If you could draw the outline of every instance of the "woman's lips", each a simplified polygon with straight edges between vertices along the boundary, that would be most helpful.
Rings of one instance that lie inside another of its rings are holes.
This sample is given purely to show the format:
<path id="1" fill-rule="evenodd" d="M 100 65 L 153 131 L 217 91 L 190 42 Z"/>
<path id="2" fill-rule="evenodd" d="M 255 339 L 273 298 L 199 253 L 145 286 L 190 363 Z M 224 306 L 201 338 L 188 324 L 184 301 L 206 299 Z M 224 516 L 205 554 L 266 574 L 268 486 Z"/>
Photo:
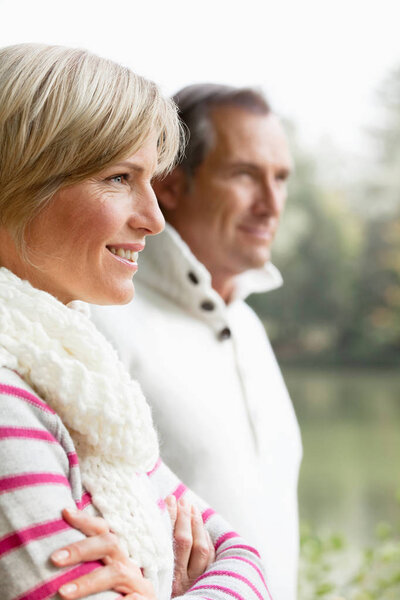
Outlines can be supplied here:
<path id="1" fill-rule="evenodd" d="M 113 246 L 111 246 L 106 248 L 114 255 L 120 258 L 122 258 L 135 263 L 137 262 L 138 254 L 138 252 L 134 252 L 133 250 L 121 248 L 117 248 Z"/>
<path id="2" fill-rule="evenodd" d="M 145 244 L 139 244 L 127 243 L 125 244 L 111 244 L 106 246 L 108 251 L 112 254 L 115 259 L 130 267 L 133 271 L 137 270 L 137 263 L 138 255 L 139 251 L 143 250 Z"/>

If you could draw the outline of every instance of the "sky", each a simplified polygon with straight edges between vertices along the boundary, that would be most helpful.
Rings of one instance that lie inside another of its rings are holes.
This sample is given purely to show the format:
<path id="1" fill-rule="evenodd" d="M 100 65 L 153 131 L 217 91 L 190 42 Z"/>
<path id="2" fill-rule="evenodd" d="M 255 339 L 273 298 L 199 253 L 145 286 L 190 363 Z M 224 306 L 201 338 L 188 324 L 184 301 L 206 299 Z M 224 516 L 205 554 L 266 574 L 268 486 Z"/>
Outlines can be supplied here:
<path id="1" fill-rule="evenodd" d="M 35 0 L 0 0 L 0 45 L 34 41 L 83 47 L 127 65 L 141 74 L 155 80 L 169 94 L 190 83 L 208 81 L 239 85 L 256 85 L 265 91 L 276 112 L 296 122 L 303 143 L 313 148 L 326 141 L 346 153 L 360 153 L 365 142 L 364 132 L 377 118 L 376 91 L 390 71 L 400 64 L 400 0 L 200 0 Z"/>

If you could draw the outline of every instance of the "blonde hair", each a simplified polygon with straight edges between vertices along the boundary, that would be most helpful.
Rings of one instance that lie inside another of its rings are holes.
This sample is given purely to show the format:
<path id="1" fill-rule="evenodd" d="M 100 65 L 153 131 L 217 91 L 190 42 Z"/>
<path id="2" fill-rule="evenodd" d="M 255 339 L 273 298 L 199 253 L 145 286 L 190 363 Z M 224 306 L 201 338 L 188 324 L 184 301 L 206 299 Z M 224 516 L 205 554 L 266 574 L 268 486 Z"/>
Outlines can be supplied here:
<path id="1" fill-rule="evenodd" d="M 109 60 L 96 56 L 85 50 L 35 44 L 21 44 L 0 49 L 0 224 L 6 226 L 22 250 L 26 225 L 51 199 L 57 190 L 85 179 L 113 163 L 136 152 L 150 135 L 155 133 L 158 137 L 158 174 L 168 171 L 174 164 L 182 138 L 182 131 L 173 102 L 162 96 L 156 84 Z"/>

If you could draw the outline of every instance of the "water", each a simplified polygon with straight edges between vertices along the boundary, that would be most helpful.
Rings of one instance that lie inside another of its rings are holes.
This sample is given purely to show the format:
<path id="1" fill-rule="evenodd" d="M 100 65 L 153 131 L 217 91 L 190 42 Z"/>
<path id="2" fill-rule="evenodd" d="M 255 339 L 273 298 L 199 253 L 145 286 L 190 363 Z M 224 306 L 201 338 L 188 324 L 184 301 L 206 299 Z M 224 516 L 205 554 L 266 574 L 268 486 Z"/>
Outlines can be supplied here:
<path id="1" fill-rule="evenodd" d="M 385 520 L 396 526 L 400 521 L 400 506 L 396 498 L 400 485 L 400 372 L 395 371 L 353 370 L 340 370 L 328 371 L 290 368 L 283 371 L 292 398 L 302 431 L 304 454 L 299 487 L 300 517 L 316 526 L 318 531 L 342 531 L 353 542 L 364 543 L 373 539 L 376 524 Z"/>

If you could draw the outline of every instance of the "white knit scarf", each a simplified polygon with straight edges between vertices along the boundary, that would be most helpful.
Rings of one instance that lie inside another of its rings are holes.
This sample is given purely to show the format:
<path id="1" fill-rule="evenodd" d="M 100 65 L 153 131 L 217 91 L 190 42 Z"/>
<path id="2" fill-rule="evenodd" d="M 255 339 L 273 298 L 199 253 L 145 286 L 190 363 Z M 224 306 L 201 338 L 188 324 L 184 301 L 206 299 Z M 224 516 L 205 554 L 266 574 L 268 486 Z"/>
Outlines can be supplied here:
<path id="1" fill-rule="evenodd" d="M 0 365 L 16 370 L 58 414 L 69 431 L 75 444 L 80 462 L 83 484 L 92 496 L 93 502 L 112 529 L 125 544 L 129 554 L 144 570 L 146 576 L 152 580 L 160 596 L 164 597 L 172 579 L 173 561 L 171 534 L 160 512 L 145 473 L 152 468 L 158 457 L 158 442 L 152 423 L 150 411 L 138 383 L 132 380 L 112 347 L 84 314 L 66 307 L 51 295 L 36 289 L 6 269 L 0 267 Z M 158 585 L 160 578 L 164 580 L 161 591 Z"/>

